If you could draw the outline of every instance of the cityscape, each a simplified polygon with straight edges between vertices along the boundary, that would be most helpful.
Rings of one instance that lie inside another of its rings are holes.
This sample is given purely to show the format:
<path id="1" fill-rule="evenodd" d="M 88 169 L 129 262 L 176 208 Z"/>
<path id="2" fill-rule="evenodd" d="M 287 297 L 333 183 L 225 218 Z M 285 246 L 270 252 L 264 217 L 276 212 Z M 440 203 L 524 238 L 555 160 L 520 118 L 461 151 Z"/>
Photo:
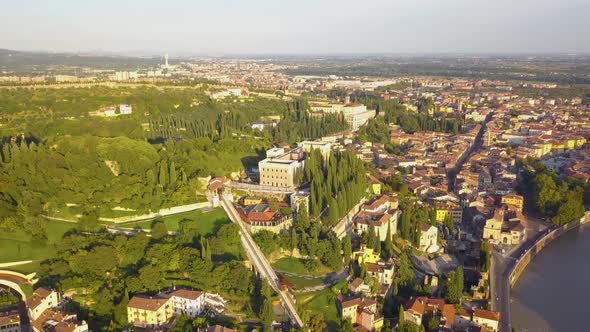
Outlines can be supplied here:
<path id="1" fill-rule="evenodd" d="M 536 36 L 513 52 L 479 41 L 467 48 L 421 49 L 421 44 L 362 46 L 376 38 L 372 27 L 357 27 L 367 34 L 361 42 L 352 27 L 341 27 L 352 38 L 326 52 L 323 45 L 336 45 L 342 36 L 308 35 L 301 25 L 289 30 L 295 19 L 273 5 L 257 2 L 225 12 L 201 3 L 203 21 L 226 18 L 235 44 L 206 42 L 192 51 L 175 43 L 179 35 L 142 34 L 131 23 L 174 9 L 196 10 L 195 5 L 172 0 L 168 7 L 129 15 L 129 26 L 103 27 L 109 43 L 93 34 L 95 17 L 88 17 L 88 30 L 77 27 L 59 43 L 42 27 L 47 23 L 61 30 L 55 8 L 36 24 L 0 41 L 0 332 L 169 331 L 226 332 L 243 331 L 444 332 L 586 331 L 584 296 L 589 295 L 590 205 L 590 50 L 581 40 L 588 33 L 560 28 L 563 40 L 538 39 L 534 21 L 522 21 L 530 29 L 513 35 L 474 29 L 473 37 L 502 38 L 510 46 L 529 32 Z M 369 18 L 399 14 L 373 14 L 391 4 L 366 4 L 368 13 L 352 11 L 348 0 L 333 12 L 367 23 Z M 309 3 L 284 5 L 295 15 L 330 18 L 322 0 L 312 15 Z M 8 20 L 37 15 L 35 9 L 7 4 Z M 285 22 L 276 31 L 264 30 L 249 18 Z M 294 41 L 307 37 L 307 49 L 274 42 L 277 34 Z M 538 12 L 573 11 L 542 0 Z M 435 43 L 421 29 L 408 27 L 404 33 Z M 177 33 L 204 23 L 183 21 L 179 11 Z M 490 19 L 511 19 L 481 3 Z M 590 10 L 589 6 L 570 0 L 572 8 Z M 219 25 L 210 38 L 227 36 Z M 440 29 L 452 35 L 456 22 Z M 451 0 L 448 7 L 474 6 Z M 70 13 L 87 10 L 75 3 Z M 420 9 L 403 3 L 409 14 Z M 163 28 L 169 18 L 152 24 Z M 83 23 L 75 18 L 70 27 Z"/>

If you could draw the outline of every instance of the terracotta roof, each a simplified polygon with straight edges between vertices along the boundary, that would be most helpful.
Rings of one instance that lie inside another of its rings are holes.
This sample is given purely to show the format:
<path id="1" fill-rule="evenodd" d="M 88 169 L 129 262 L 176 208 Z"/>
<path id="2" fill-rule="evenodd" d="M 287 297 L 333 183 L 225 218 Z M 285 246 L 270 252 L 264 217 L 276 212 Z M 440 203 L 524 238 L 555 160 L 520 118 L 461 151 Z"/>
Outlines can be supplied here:
<path id="1" fill-rule="evenodd" d="M 430 229 L 435 226 L 433 226 L 429 224 L 421 224 L 421 230 L 422 232 L 426 232 L 430 231 Z"/>
<path id="2" fill-rule="evenodd" d="M 376 213 L 364 211 L 362 211 L 357 214 L 355 220 L 358 224 L 359 223 L 368 225 L 372 223 L 378 225 L 376 226 L 380 226 L 386 224 L 392 217 L 393 216 L 387 213 Z"/>
<path id="3" fill-rule="evenodd" d="M 76 330 L 80 325 L 79 325 L 76 323 L 72 322 L 68 322 L 62 321 L 55 326 L 54 329 L 55 332 L 72 332 Z"/>
<path id="4" fill-rule="evenodd" d="M 272 221 L 276 213 L 271 211 L 268 211 L 264 212 L 252 212 L 248 213 L 247 217 L 249 221 L 253 221 L 264 222 Z"/>
<path id="5" fill-rule="evenodd" d="M 384 195 L 382 196 L 370 203 L 363 206 L 363 210 L 364 209 L 374 210 L 378 208 L 382 205 L 384 204 L 388 204 L 390 199 L 389 198 L 388 196 Z"/>
<path id="6" fill-rule="evenodd" d="M 195 300 L 200 297 L 203 293 L 199 291 L 196 291 L 184 289 L 180 289 L 171 293 L 171 296 L 174 296 L 187 299 Z"/>
<path id="7" fill-rule="evenodd" d="M 76 317 L 76 314 L 64 312 L 60 310 L 56 309 L 46 309 L 43 313 L 39 318 L 32 322 L 33 327 L 37 330 L 42 331 L 46 331 L 45 327 L 48 325 L 52 326 L 51 331 L 60 332 L 73 332 L 77 328 L 81 326 L 85 326 L 87 324 L 83 321 L 79 322 Z"/>
<path id="8" fill-rule="evenodd" d="M 356 297 L 358 298 L 346 299 L 341 299 L 340 301 L 342 308 L 347 308 L 355 306 L 358 306 L 358 310 L 362 310 L 365 308 L 376 304 L 376 302 L 374 299 L 363 297 Z"/>
<path id="9" fill-rule="evenodd" d="M 389 270 L 393 268 L 393 265 L 389 263 L 387 264 L 380 264 L 366 263 L 367 271 L 371 272 L 380 273 L 381 273 L 385 270 Z"/>
<path id="10" fill-rule="evenodd" d="M 14 311 L 3 314 L 5 313 L 0 313 L 0 326 L 5 325 L 17 323 L 20 324 L 20 317 L 18 312 L 17 311 Z"/>
<path id="11" fill-rule="evenodd" d="M 449 304 L 445 304 L 442 309 L 442 316 L 444 317 L 445 323 L 445 327 L 450 328 L 451 328 L 454 323 L 455 317 L 455 309 L 453 305 Z"/>
<path id="12" fill-rule="evenodd" d="M 217 325 L 213 326 L 208 327 L 206 331 L 209 332 L 235 332 L 238 330 L 231 329 L 223 326 Z"/>
<path id="13" fill-rule="evenodd" d="M 482 309 L 475 309 L 473 315 L 475 317 L 477 317 L 489 320 L 499 321 L 500 317 L 500 313 L 498 312 L 490 311 Z"/>
<path id="14" fill-rule="evenodd" d="M 371 175 L 368 175 L 368 179 L 371 184 L 382 184 L 382 182 L 378 179 Z"/>
<path id="15" fill-rule="evenodd" d="M 364 280 L 360 278 L 355 278 L 350 284 L 350 288 L 354 290 L 361 286 L 364 282 Z"/>
<path id="16" fill-rule="evenodd" d="M 128 302 L 128 308 L 133 308 L 151 311 L 156 311 L 161 307 L 168 302 L 169 298 L 149 298 L 143 297 L 135 296 Z"/>
<path id="17" fill-rule="evenodd" d="M 419 314 L 423 314 L 428 311 L 437 310 L 442 310 L 445 303 L 445 299 L 430 298 L 422 296 L 423 297 L 411 297 L 406 304 L 406 310 L 412 310 Z"/>
<path id="18" fill-rule="evenodd" d="M 33 309 L 37 308 L 45 298 L 47 298 L 52 292 L 52 291 L 45 288 L 37 288 L 34 292 L 31 297 L 27 298 L 26 303 L 28 308 Z"/>
<path id="19" fill-rule="evenodd" d="M 224 177 L 215 177 L 209 181 L 207 188 L 210 191 L 214 191 L 219 189 L 223 187 L 226 182 L 228 182 L 228 180 Z"/>

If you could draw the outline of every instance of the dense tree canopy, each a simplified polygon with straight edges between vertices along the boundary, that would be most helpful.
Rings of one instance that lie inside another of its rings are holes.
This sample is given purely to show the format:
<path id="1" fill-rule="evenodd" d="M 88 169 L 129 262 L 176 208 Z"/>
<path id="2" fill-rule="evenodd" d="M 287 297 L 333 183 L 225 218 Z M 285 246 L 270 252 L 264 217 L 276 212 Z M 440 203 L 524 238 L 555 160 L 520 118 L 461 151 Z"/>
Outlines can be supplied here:
<path id="1" fill-rule="evenodd" d="M 554 225 L 563 225 L 581 217 L 584 213 L 584 186 L 573 179 L 567 178 L 560 178 L 555 172 L 544 165 L 541 161 L 534 159 L 525 159 L 519 161 L 519 166 L 522 170 L 522 179 L 519 185 L 519 189 L 525 196 L 526 207 L 532 212 L 541 216 L 550 218 Z"/>
<path id="2" fill-rule="evenodd" d="M 212 292 L 217 292 L 235 298 L 241 298 L 245 306 L 249 301 L 254 277 L 241 261 L 246 257 L 240 246 L 210 246 L 209 242 L 222 242 L 227 241 L 231 244 L 239 243 L 239 229 L 233 223 L 222 226 L 215 235 L 208 237 L 193 233 L 191 241 L 186 241 L 191 228 L 184 225 L 177 236 L 170 236 L 163 232 L 159 238 L 149 237 L 141 233 L 130 237 L 123 235 L 114 235 L 104 232 L 89 234 L 73 232 L 66 235 L 59 245 L 57 258 L 42 262 L 38 273 L 41 285 L 67 290 L 82 289 L 89 306 L 88 310 L 80 309 L 79 313 L 84 319 L 88 319 L 93 330 L 110 330 L 126 325 L 126 303 L 133 294 L 154 294 L 173 285 L 183 285 Z M 185 224 L 194 224 L 194 221 L 186 221 Z"/>
<path id="3" fill-rule="evenodd" d="M 355 156 L 348 150 L 342 153 L 332 153 L 326 160 L 317 149 L 306 157 L 305 178 L 311 189 L 310 206 L 311 215 L 318 217 L 324 212 L 327 216 L 326 221 L 332 224 L 347 213 L 365 194 L 367 186 L 366 171 L 365 165 Z M 325 211 L 330 205 L 332 202 L 332 207 L 329 211 Z"/>

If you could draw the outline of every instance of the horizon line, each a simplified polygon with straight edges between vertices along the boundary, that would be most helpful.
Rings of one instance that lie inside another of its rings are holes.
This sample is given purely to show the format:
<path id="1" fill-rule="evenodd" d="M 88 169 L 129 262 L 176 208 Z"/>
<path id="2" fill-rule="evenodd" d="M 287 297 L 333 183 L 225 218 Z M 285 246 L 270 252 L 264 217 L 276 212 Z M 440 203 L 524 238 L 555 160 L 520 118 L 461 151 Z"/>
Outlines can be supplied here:
<path id="1" fill-rule="evenodd" d="M 11 52 L 28 53 L 76 55 L 81 56 L 85 55 L 115 57 L 144 58 L 150 58 L 163 57 L 167 52 L 171 59 L 176 58 L 205 57 L 217 58 L 232 57 L 359 57 L 402 56 L 404 57 L 421 56 L 519 56 L 523 57 L 530 56 L 590 56 L 590 51 L 581 52 L 571 51 L 519 51 L 513 52 L 491 51 L 450 51 L 428 52 L 411 51 L 389 52 L 278 52 L 257 52 L 253 53 L 249 52 L 200 52 L 182 51 L 174 52 L 166 51 L 158 52 L 154 50 L 120 51 L 98 50 L 68 50 L 26 49 L 13 49 L 0 47 L 0 50 Z M 174 57 L 174 53 L 179 54 Z"/>

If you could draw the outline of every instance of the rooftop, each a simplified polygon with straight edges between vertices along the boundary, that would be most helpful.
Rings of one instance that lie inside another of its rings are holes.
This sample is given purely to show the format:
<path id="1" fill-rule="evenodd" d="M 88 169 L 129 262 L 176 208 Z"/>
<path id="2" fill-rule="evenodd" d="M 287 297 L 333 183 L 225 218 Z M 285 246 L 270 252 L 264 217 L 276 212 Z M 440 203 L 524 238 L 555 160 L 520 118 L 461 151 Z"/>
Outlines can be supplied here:
<path id="1" fill-rule="evenodd" d="M 168 302 L 169 298 L 153 297 L 145 297 L 135 296 L 128 302 L 128 308 L 134 308 L 144 310 L 153 311 L 157 310 Z"/>

